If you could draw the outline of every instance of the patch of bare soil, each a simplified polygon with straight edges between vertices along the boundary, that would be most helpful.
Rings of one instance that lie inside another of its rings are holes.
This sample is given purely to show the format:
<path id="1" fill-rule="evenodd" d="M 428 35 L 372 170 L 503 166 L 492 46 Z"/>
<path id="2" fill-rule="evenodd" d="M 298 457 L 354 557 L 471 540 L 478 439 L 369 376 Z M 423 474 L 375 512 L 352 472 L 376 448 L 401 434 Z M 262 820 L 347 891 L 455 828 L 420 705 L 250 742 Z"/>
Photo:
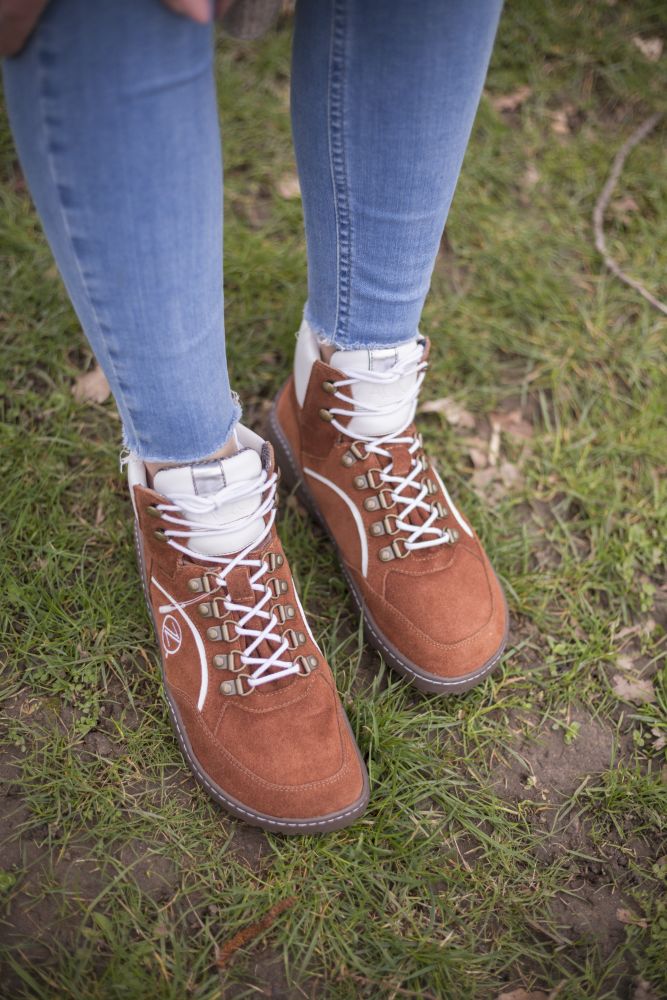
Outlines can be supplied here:
<path id="1" fill-rule="evenodd" d="M 235 1000 L 242 997 L 247 997 L 249 988 L 257 992 L 258 996 L 269 997 L 273 1000 L 315 1000 L 318 995 L 314 981 L 306 987 L 289 984 L 287 977 L 282 956 L 268 945 L 253 949 L 246 962 L 235 969 L 235 975 L 240 981 L 236 983 L 226 983 L 223 975 L 221 987 L 221 1000 Z"/>
<path id="2" fill-rule="evenodd" d="M 607 770 L 613 765 L 617 740 L 614 729 L 608 724 L 589 715 L 581 708 L 571 713 L 567 724 L 576 726 L 576 736 L 568 744 L 563 727 L 550 728 L 528 715 L 514 715 L 513 723 L 516 740 L 509 749 L 505 760 L 492 767 L 492 788 L 500 797 L 516 802 L 527 799 L 552 803 L 574 791 L 585 777 Z"/>
<path id="3" fill-rule="evenodd" d="M 646 868 L 660 854 L 659 845 L 622 835 L 610 823 L 603 839 L 594 835 L 593 824 L 600 826 L 604 818 L 577 801 L 577 794 L 630 756 L 631 742 L 629 735 L 619 734 L 613 723 L 593 717 L 580 707 L 570 714 L 567 728 L 546 726 L 529 714 L 515 715 L 513 721 L 515 739 L 494 762 L 490 771 L 490 788 L 502 799 L 517 806 L 529 819 L 536 835 L 535 860 L 539 867 L 562 866 L 562 890 L 553 895 L 548 913 L 534 926 L 536 931 L 556 944 L 567 947 L 570 958 L 580 961 L 592 948 L 605 960 L 625 942 L 628 923 L 642 928 L 642 917 L 633 898 L 636 889 L 648 887 L 637 869 Z M 629 986 L 634 958 L 629 952 L 624 954 L 616 970 L 620 987 Z"/>

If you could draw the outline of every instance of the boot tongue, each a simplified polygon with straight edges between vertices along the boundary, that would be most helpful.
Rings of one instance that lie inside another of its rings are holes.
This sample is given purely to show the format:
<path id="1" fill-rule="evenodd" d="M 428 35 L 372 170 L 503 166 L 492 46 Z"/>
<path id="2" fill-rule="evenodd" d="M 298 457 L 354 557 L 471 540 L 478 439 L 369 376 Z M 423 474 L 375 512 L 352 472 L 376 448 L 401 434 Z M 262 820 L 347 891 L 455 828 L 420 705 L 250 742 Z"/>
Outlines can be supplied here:
<path id="1" fill-rule="evenodd" d="M 264 518 L 252 516 L 263 500 L 259 490 L 251 496 L 234 500 L 225 500 L 224 492 L 220 494 L 215 509 L 207 512 L 189 512 L 183 495 L 190 496 L 206 497 L 234 484 L 249 482 L 258 478 L 263 470 L 259 454 L 251 448 L 246 448 L 231 456 L 206 463 L 166 468 L 157 472 L 154 477 L 153 486 L 154 490 L 177 503 L 182 502 L 186 519 L 213 526 L 235 526 L 233 533 L 214 534 L 179 540 L 196 554 L 215 556 L 227 556 L 238 552 L 258 538 L 264 527 Z"/>
<path id="2" fill-rule="evenodd" d="M 361 411 L 350 419 L 348 428 L 351 433 L 363 436 L 383 436 L 400 430 L 411 418 L 414 402 L 410 395 L 416 384 L 419 373 L 415 371 L 394 380 L 385 380 L 374 382 L 360 381 L 347 388 L 356 401 L 372 406 L 387 407 L 387 412 L 379 415 L 368 414 Z M 400 363 L 414 360 L 416 366 L 423 356 L 424 341 L 417 336 L 414 340 L 395 348 L 381 349 L 368 349 L 334 352 L 329 362 L 330 366 L 339 370 L 346 375 L 352 376 L 366 372 L 382 373 L 389 372 Z"/>

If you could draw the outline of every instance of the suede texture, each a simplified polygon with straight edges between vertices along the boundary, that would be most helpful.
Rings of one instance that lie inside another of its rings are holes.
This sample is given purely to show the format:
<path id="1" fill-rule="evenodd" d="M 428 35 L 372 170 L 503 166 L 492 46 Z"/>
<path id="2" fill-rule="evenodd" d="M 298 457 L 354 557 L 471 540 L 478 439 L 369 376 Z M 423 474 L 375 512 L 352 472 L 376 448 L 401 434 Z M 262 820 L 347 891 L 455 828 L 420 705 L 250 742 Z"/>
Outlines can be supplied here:
<path id="1" fill-rule="evenodd" d="M 312 370 L 303 406 L 299 407 L 291 377 L 276 401 L 275 416 L 297 467 L 293 472 L 303 481 L 329 531 L 376 627 L 376 632 L 416 668 L 434 678 L 465 679 L 491 660 L 501 647 L 506 634 L 507 612 L 504 595 L 479 539 L 461 513 L 472 534 L 466 532 L 455 517 L 425 454 L 419 453 L 429 465 L 419 478 L 433 484 L 429 502 L 440 502 L 447 513 L 437 524 L 459 531 L 455 543 L 412 551 L 404 558 L 383 562 L 378 553 L 395 539 L 405 537 L 404 533 L 374 535 L 370 527 L 390 514 L 389 529 L 396 528 L 390 517 L 398 512 L 396 507 L 368 512 L 363 501 L 380 493 L 373 485 L 358 489 L 354 478 L 380 468 L 388 460 L 368 454 L 346 466 L 353 440 L 339 433 L 323 414 L 330 406 L 343 407 L 323 386 L 344 378 L 344 374 L 317 360 Z M 407 445 L 390 445 L 396 474 L 407 474 L 411 461 Z M 355 513 L 331 486 L 320 481 L 312 472 L 327 479 L 345 494 Z M 349 418 L 336 418 L 346 427 Z M 413 425 L 404 434 L 417 433 Z"/>
<path id="2" fill-rule="evenodd" d="M 241 674 L 214 666 L 214 656 L 243 650 L 251 638 L 236 635 L 234 625 L 242 613 L 225 611 L 221 604 L 228 594 L 233 602 L 255 603 L 249 577 L 254 570 L 239 566 L 228 575 L 227 588 L 213 592 L 216 566 L 178 552 L 155 533 L 168 526 L 150 508 L 169 501 L 151 489 L 134 486 L 147 585 L 161 651 L 166 686 L 198 773 L 252 812 L 275 818 L 316 819 L 355 804 L 363 793 L 365 771 L 339 699 L 329 665 L 315 643 L 303 617 L 288 563 L 274 527 L 250 558 L 282 557 L 283 561 L 263 577 L 277 593 L 267 608 L 283 608 L 292 615 L 275 627 L 282 636 L 288 631 L 295 645 L 285 657 L 317 657 L 317 666 L 307 675 L 294 675 L 254 688 L 246 697 L 221 693 L 221 685 Z M 207 629 L 227 625 L 230 640 L 209 638 Z M 188 584 L 190 580 L 206 580 L 210 591 L 193 592 Z M 218 617 L 202 614 L 202 606 L 209 605 L 219 597 Z M 273 451 L 268 447 L 263 458 L 271 471 L 273 465 Z M 275 647 L 265 642 L 261 654 L 269 656 Z M 184 606 L 182 611 L 167 609 L 173 600 Z M 255 619 L 250 626 L 261 628 L 265 621 Z"/>

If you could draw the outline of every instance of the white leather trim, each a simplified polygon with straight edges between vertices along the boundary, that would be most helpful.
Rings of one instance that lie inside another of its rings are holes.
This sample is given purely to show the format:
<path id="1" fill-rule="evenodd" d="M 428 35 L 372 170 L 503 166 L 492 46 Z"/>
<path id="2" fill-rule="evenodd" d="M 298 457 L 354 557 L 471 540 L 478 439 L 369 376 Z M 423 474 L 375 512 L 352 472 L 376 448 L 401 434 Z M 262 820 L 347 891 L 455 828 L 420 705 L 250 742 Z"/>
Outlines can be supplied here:
<path id="1" fill-rule="evenodd" d="M 180 613 L 190 629 L 194 639 L 200 658 L 200 666 L 201 676 L 200 691 L 197 706 L 198 710 L 202 710 L 206 698 L 208 685 L 208 669 L 205 650 L 202 640 L 192 621 L 171 595 L 164 589 L 153 575 L 151 579 L 155 585 L 170 602 L 174 611 Z"/>
<path id="2" fill-rule="evenodd" d="M 455 505 L 442 479 L 436 469 L 433 467 L 433 471 L 444 493 L 448 506 L 461 528 L 472 538 L 474 533 L 464 520 Z"/>
<path id="3" fill-rule="evenodd" d="M 321 356 L 317 336 L 304 318 L 298 333 L 294 359 L 294 376 L 295 392 L 299 406 L 303 407 L 313 365 Z"/>
<path id="4" fill-rule="evenodd" d="M 363 523 L 359 512 L 345 493 L 334 483 L 327 478 L 304 466 L 303 471 L 329 487 L 345 502 L 352 514 L 358 530 L 361 549 L 361 568 L 364 579 L 367 575 L 368 563 L 368 546 L 365 534 Z"/>
<path id="5" fill-rule="evenodd" d="M 127 473 L 130 496 L 136 518 L 138 519 L 138 512 L 136 504 L 134 489 L 135 485 L 147 486 L 146 468 L 144 462 L 131 452 L 127 462 Z"/>
<path id="6" fill-rule="evenodd" d="M 292 585 L 295 598 L 303 619 L 307 631 L 311 640 L 317 649 L 321 652 L 318 644 L 315 639 L 306 616 L 293 579 L 292 577 Z"/>

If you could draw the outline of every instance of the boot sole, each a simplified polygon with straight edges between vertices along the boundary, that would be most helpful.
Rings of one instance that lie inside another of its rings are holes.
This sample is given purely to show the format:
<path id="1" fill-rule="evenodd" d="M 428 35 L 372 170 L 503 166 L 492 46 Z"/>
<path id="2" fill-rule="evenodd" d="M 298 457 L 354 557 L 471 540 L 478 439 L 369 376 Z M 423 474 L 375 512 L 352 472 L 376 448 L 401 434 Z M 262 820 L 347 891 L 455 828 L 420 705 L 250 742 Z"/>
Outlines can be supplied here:
<path id="1" fill-rule="evenodd" d="M 463 692 L 482 682 L 498 665 L 505 650 L 509 634 L 509 614 L 505 603 L 505 625 L 502 641 L 495 653 L 477 669 L 460 677 L 442 678 L 425 671 L 404 656 L 381 631 L 369 611 L 362 593 L 349 573 L 337 543 L 303 477 L 297 461 L 277 416 L 277 404 L 286 387 L 282 387 L 276 398 L 268 419 L 268 437 L 272 444 L 285 481 L 291 489 L 295 489 L 299 498 L 316 522 L 323 528 L 334 546 L 342 570 L 363 620 L 366 639 L 381 655 L 387 664 L 410 681 L 421 691 L 428 693 L 458 693 Z"/>
<path id="2" fill-rule="evenodd" d="M 180 748 L 193 775 L 211 797 L 233 815 L 251 825 L 259 827 L 267 831 L 291 835 L 326 833 L 341 829 L 354 823 L 366 810 L 370 795 L 370 786 L 366 768 L 360 754 L 358 758 L 363 776 L 363 786 L 362 795 L 346 809 L 312 818 L 279 818 L 250 809 L 219 786 L 204 771 L 193 751 L 177 707 L 172 699 L 166 682 L 165 669 L 157 628 L 150 600 L 142 548 L 138 527 L 135 520 L 134 531 L 135 547 L 144 596 L 149 616 L 153 626 L 160 658 L 161 673 L 172 725 Z M 344 718 L 355 746 L 357 742 L 345 713 Z"/>

